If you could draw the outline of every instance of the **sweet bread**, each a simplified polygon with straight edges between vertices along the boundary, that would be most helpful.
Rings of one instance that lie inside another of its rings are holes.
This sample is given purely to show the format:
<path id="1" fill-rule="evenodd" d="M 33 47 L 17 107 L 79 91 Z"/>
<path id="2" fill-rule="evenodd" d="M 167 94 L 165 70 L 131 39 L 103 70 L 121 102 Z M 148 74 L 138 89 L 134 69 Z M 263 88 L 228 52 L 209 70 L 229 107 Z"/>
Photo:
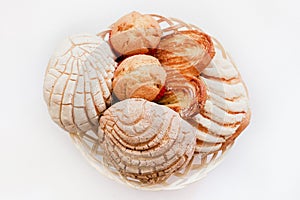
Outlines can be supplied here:
<path id="1" fill-rule="evenodd" d="M 103 174 L 117 181 L 139 189 L 159 190 L 166 189 L 178 189 L 201 178 L 218 164 L 240 134 L 249 125 L 251 113 L 249 107 L 248 92 L 239 72 L 232 60 L 219 42 L 197 27 L 178 20 L 157 15 L 144 15 L 133 11 L 114 23 L 111 28 L 96 35 L 86 34 L 69 37 L 52 56 L 45 74 L 44 89 L 44 96 L 51 118 L 56 123 L 70 134 L 75 144 L 93 166 Z"/>
<path id="2" fill-rule="evenodd" d="M 143 15 L 135 11 L 122 17 L 116 22 L 111 26 L 110 38 L 110 42 L 114 50 L 122 55 L 132 55 L 142 53 L 146 53 L 152 48 L 156 48 L 160 41 L 161 36 L 162 32 L 158 23 L 155 19 L 148 15 Z"/>
<path id="3" fill-rule="evenodd" d="M 165 83 L 166 77 L 166 73 L 164 69 L 156 58 L 148 55 L 136 55 L 127 58 L 120 63 L 116 70 L 114 74 L 113 85 L 113 92 L 119 100 L 123 100 L 129 98 L 142 98 L 150 101 L 154 100 L 161 90 Z"/>

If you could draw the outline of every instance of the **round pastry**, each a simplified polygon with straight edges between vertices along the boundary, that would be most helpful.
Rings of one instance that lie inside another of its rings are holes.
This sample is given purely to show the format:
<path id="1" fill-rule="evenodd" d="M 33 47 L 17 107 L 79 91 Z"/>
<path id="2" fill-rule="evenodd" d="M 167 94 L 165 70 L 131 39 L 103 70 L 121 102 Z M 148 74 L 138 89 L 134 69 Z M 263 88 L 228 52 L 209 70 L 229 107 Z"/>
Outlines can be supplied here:
<path id="1" fill-rule="evenodd" d="M 114 74 L 113 87 L 113 91 L 116 96 L 119 100 L 123 100 L 129 98 L 142 98 L 151 101 L 155 99 L 164 85 L 165 84 L 166 74 L 165 70 L 161 67 L 160 62 L 154 57 L 147 55 L 135 55 L 123 60 L 117 68 Z"/>
<path id="2" fill-rule="evenodd" d="M 46 72 L 44 86 L 44 97 L 52 119 L 71 135 L 75 144 L 92 165 L 101 173 L 120 183 L 124 183 L 138 189 L 159 190 L 179 189 L 200 179 L 218 164 L 234 143 L 236 139 L 249 123 L 250 117 L 247 89 L 235 65 L 219 42 L 195 26 L 183 22 L 177 19 L 154 15 L 144 15 L 134 12 L 123 17 L 112 26 L 112 30 L 102 32 L 97 35 L 81 35 L 69 37 L 51 58 Z M 114 51 L 122 54 L 126 59 L 122 61 L 114 55 Z M 114 95 L 121 101 L 114 103 L 111 99 Z M 141 55 L 146 53 L 151 55 Z"/>
<path id="3" fill-rule="evenodd" d="M 112 52 L 107 42 L 95 35 L 85 34 L 72 36 L 66 39 L 53 55 L 49 62 L 44 81 L 44 98 L 47 104 L 50 115 L 55 122 L 66 131 L 74 133 L 79 132 L 85 132 L 92 129 L 96 132 L 99 125 L 98 119 L 100 114 L 110 105 L 112 85 L 112 79 L 117 63 L 114 61 L 116 57 Z"/>
<path id="4" fill-rule="evenodd" d="M 130 55 L 142 53 L 147 53 L 148 49 L 155 48 L 159 44 L 162 33 L 158 22 L 149 15 L 143 15 L 139 13 L 134 11 L 126 15 L 121 18 L 111 26 L 110 42 L 115 51 L 123 55 Z"/>
<path id="5" fill-rule="evenodd" d="M 115 104 L 105 111 L 103 115 L 100 119 L 99 138 L 100 143 L 104 151 L 105 162 L 110 165 L 116 168 L 123 176 L 137 179 L 143 183 L 150 184 L 154 184 L 166 180 L 172 174 L 180 169 L 184 168 L 189 162 L 194 152 L 196 141 L 196 134 L 197 130 L 184 120 L 174 111 L 164 106 L 141 99 L 128 99 Z"/>
<path id="6" fill-rule="evenodd" d="M 181 117 L 185 118 L 189 118 L 198 113 L 202 110 L 206 100 L 207 96 L 206 91 L 206 87 L 203 81 L 200 79 L 191 75 L 184 75 L 177 71 L 172 68 L 165 68 L 167 73 L 164 95 L 158 101 L 159 104 L 164 105 L 174 110 L 179 113 Z"/>
<path id="7" fill-rule="evenodd" d="M 214 46 L 210 37 L 206 34 L 198 30 L 188 30 L 184 31 L 179 31 L 175 33 L 163 37 L 156 51 L 155 55 L 163 65 L 177 70 L 181 73 L 193 75 L 198 76 L 204 68 L 208 65 L 215 54 Z"/>

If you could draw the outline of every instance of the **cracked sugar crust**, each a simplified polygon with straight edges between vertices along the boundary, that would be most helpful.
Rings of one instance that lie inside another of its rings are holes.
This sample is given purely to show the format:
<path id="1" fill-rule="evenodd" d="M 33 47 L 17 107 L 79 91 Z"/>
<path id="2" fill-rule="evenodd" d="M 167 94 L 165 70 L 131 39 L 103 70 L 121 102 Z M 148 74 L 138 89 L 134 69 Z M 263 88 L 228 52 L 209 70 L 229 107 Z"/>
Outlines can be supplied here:
<path id="1" fill-rule="evenodd" d="M 128 99 L 117 103 L 106 110 L 100 120 L 100 127 L 98 133 L 101 145 L 105 153 L 104 157 L 107 164 L 116 168 L 123 176 L 133 178 L 148 184 L 162 182 L 179 169 L 184 168 L 190 160 L 194 152 L 196 141 L 196 129 L 184 120 L 174 111 L 164 106 L 141 99 Z"/>
<path id="2" fill-rule="evenodd" d="M 249 123 L 250 117 L 250 111 L 248 103 L 248 96 L 246 88 L 235 65 L 228 57 L 224 58 L 221 51 L 217 51 L 215 56 L 208 66 L 204 69 L 199 77 L 205 84 L 207 89 L 207 99 L 203 108 L 199 113 L 192 117 L 193 118 L 188 121 L 201 132 L 223 138 L 224 142 L 216 144 L 212 144 L 204 142 L 197 141 L 196 152 L 205 153 L 213 152 L 220 149 L 227 144 L 233 141 L 246 127 Z"/>
<path id="3" fill-rule="evenodd" d="M 139 13 L 134 11 L 134 12 L 128 14 L 124 16 L 114 23 L 111 27 L 110 42 L 115 51 L 123 55 L 130 55 L 143 53 L 147 53 L 148 49 L 155 48 L 159 44 L 162 33 L 158 22 L 149 15 L 143 15 Z"/>
<path id="4" fill-rule="evenodd" d="M 200 31 L 196 30 L 187 30 L 185 31 L 179 31 L 173 34 L 168 35 L 162 38 L 160 43 L 157 48 L 155 53 L 155 57 L 157 57 L 163 66 L 169 67 L 175 69 L 179 72 L 183 74 L 187 74 L 197 76 L 205 69 L 215 54 L 214 46 L 210 36 Z"/>
<path id="5" fill-rule="evenodd" d="M 165 67 L 167 74 L 166 82 L 165 86 L 166 90 L 164 96 L 157 102 L 170 108 L 179 113 L 182 118 L 187 119 L 200 112 L 204 105 L 206 100 L 206 87 L 202 80 L 196 77 L 189 75 L 182 74 L 173 68 L 169 68 Z"/>
<path id="6" fill-rule="evenodd" d="M 103 112 L 110 104 L 111 96 L 113 74 L 116 67 L 115 56 L 106 42 L 101 38 L 93 35 L 85 34 L 68 37 L 62 44 L 53 55 L 49 62 L 44 81 L 44 98 L 47 104 L 51 118 L 62 128 L 69 132 L 85 132 L 89 130 L 97 131 L 98 123 L 99 114 Z"/>
<path id="7" fill-rule="evenodd" d="M 150 101 L 154 100 L 159 93 L 162 87 L 164 86 L 166 78 L 166 73 L 165 71 L 156 58 L 148 55 L 135 55 L 123 60 L 117 68 L 114 75 L 113 86 L 113 92 L 119 100 L 123 100 L 129 98 L 142 98 Z"/>

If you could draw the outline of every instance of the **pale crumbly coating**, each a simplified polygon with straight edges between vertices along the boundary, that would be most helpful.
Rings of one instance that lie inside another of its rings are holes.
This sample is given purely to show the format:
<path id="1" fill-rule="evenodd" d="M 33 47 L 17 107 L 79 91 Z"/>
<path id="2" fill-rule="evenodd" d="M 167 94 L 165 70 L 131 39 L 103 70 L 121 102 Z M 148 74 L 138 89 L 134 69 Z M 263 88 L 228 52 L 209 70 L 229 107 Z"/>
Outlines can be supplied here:
<path id="1" fill-rule="evenodd" d="M 111 103 L 112 80 L 116 66 L 115 57 L 108 43 L 101 38 L 91 34 L 78 34 L 66 38 L 53 55 L 50 60 L 46 71 L 43 90 L 44 98 L 47 104 L 50 115 L 54 122 L 66 131 L 73 133 L 84 133 L 90 130 L 96 131 L 98 126 L 98 121 L 99 115 L 107 109 Z M 99 56 L 98 52 L 102 52 L 102 56 Z"/>
<path id="2" fill-rule="evenodd" d="M 154 100 L 161 90 L 165 83 L 166 77 L 166 73 L 165 71 L 157 59 L 151 56 L 145 55 L 136 55 L 128 58 L 121 62 L 114 74 L 113 87 L 113 92 L 119 100 L 122 100 L 130 98 L 142 98 L 150 101 Z"/>
<path id="3" fill-rule="evenodd" d="M 115 168 L 123 177 L 132 179 L 145 184 L 155 184 L 163 182 L 173 174 L 187 166 L 192 158 L 194 152 L 196 141 L 196 135 L 197 129 L 192 126 L 171 109 L 143 99 L 129 99 L 119 102 L 108 108 L 100 119 L 100 125 L 98 131 L 99 141 L 104 153 L 105 158 L 104 162 L 110 166 Z"/>
<path id="4" fill-rule="evenodd" d="M 115 51 L 123 55 L 132 55 L 142 53 L 147 53 L 149 49 L 156 48 L 160 41 L 161 35 L 162 37 L 162 32 L 158 23 L 158 22 L 149 15 L 143 15 L 139 13 L 134 11 L 126 15 L 121 18 L 111 26 L 110 42 Z"/>

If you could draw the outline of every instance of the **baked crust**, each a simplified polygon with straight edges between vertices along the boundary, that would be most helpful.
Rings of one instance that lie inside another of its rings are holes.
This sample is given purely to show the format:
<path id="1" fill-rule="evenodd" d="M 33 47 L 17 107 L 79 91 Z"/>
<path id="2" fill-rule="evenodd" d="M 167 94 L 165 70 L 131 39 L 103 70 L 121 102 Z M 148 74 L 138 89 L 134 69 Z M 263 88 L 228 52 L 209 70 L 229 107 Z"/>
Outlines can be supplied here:
<path id="1" fill-rule="evenodd" d="M 158 102 L 158 103 L 166 106 L 174 110 L 179 113 L 181 117 L 187 119 L 198 113 L 203 109 L 207 96 L 206 91 L 206 87 L 202 80 L 194 76 L 190 75 L 184 75 L 175 70 L 171 68 L 167 69 L 165 68 L 167 73 L 166 84 L 165 83 L 166 91 L 164 95 Z"/>
<path id="2" fill-rule="evenodd" d="M 174 111 L 164 106 L 141 99 L 136 99 L 132 98 L 117 103 L 106 110 L 100 120 L 100 127 L 98 133 L 100 143 L 104 150 L 106 163 L 114 167 L 124 176 L 141 181 L 142 183 L 151 184 L 162 182 L 175 172 L 185 167 L 191 159 L 194 153 L 196 140 L 195 135 L 197 130 L 184 120 Z"/>
<path id="3" fill-rule="evenodd" d="M 150 101 L 154 100 L 161 90 L 165 83 L 166 75 L 165 70 L 161 66 L 158 60 L 152 56 L 146 55 L 135 55 L 128 58 L 121 62 L 117 68 L 114 75 L 113 86 L 113 92 L 119 100 L 122 100 L 130 98 L 142 98 Z"/>
<path id="4" fill-rule="evenodd" d="M 156 48 L 160 41 L 161 36 L 162 32 L 158 23 L 158 22 L 149 15 L 143 15 L 139 13 L 134 11 L 124 16 L 114 23 L 111 27 L 110 42 L 115 51 L 123 55 L 132 55 L 137 54 L 146 53 L 152 48 Z"/>
<path id="5" fill-rule="evenodd" d="M 197 30 L 188 30 L 186 31 L 179 31 L 173 34 L 163 37 L 154 55 L 158 58 L 162 65 L 178 70 L 181 74 L 188 74 L 196 76 L 200 75 L 204 68 L 208 65 L 215 54 L 214 46 L 210 37 L 206 34 Z"/>

